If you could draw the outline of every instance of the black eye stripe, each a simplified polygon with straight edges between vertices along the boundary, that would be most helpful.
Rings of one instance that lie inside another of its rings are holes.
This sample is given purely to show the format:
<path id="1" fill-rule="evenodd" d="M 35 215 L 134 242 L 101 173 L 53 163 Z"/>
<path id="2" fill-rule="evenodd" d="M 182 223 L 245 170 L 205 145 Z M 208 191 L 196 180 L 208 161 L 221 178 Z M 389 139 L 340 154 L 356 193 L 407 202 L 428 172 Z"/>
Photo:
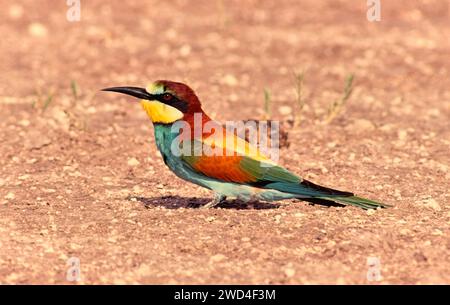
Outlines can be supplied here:
<path id="1" fill-rule="evenodd" d="M 156 99 L 161 102 L 165 104 L 169 105 L 185 113 L 188 109 L 188 104 L 182 100 L 179 99 L 175 96 L 169 93 L 166 93 L 162 94 L 156 95 Z M 167 97 L 170 96 L 170 99 Z"/>

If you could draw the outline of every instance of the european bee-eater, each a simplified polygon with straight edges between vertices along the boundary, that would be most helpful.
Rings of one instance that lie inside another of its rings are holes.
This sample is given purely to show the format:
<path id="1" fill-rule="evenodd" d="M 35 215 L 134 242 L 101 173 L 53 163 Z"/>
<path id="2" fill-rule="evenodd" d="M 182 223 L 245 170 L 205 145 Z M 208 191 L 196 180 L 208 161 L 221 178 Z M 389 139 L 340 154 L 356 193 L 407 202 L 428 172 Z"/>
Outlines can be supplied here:
<path id="1" fill-rule="evenodd" d="M 277 165 L 256 147 L 233 133 L 227 132 L 223 126 L 212 120 L 203 110 L 199 99 L 191 88 L 183 83 L 161 80 L 150 84 L 147 88 L 129 87 L 116 87 L 103 89 L 103 91 L 113 91 L 137 97 L 154 126 L 155 141 L 165 163 L 178 177 L 211 190 L 215 192 L 215 199 L 202 207 L 212 207 L 222 202 L 228 197 L 248 201 L 255 200 L 272 201 L 295 198 L 314 203 L 330 205 L 351 205 L 367 209 L 388 206 L 371 200 L 355 196 L 351 193 L 320 186 L 302 178 L 282 167 Z M 180 123 L 186 124 L 181 126 L 190 127 L 188 132 L 179 128 L 173 128 Z M 200 131 L 194 126 L 196 119 L 200 118 Z"/>

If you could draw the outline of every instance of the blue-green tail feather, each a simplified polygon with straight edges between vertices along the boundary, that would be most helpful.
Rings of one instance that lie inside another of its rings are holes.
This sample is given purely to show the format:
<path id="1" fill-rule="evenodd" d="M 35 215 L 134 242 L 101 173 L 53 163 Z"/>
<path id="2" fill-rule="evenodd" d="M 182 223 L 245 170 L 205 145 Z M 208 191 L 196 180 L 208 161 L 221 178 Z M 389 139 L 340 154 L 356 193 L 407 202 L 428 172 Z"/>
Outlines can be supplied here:
<path id="1" fill-rule="evenodd" d="M 337 196 L 333 196 L 331 197 L 321 197 L 319 198 L 335 202 L 341 204 L 346 205 L 350 205 L 358 207 L 365 209 L 375 209 L 379 207 L 384 208 L 391 207 L 391 205 L 386 204 L 375 201 L 360 197 L 356 196 L 341 197 Z"/>
<path id="2" fill-rule="evenodd" d="M 299 183 L 291 183 L 279 182 L 269 183 L 264 186 L 264 188 L 269 188 L 294 195 L 298 198 L 302 200 L 314 203 L 329 205 L 333 205 L 333 203 L 344 205 L 349 205 L 359 207 L 365 209 L 375 209 L 379 207 L 385 208 L 390 206 L 390 205 L 356 196 L 353 193 L 341 191 L 325 187 L 315 184 L 307 180 L 304 180 Z"/>

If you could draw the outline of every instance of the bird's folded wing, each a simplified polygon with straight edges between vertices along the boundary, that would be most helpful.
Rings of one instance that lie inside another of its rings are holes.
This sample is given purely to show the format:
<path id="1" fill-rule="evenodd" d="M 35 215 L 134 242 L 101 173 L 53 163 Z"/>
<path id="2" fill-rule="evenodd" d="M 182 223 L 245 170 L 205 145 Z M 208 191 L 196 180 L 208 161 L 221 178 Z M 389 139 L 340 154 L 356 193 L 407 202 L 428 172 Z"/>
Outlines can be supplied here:
<path id="1" fill-rule="evenodd" d="M 299 177 L 284 168 L 277 165 L 271 160 L 262 154 L 258 149 L 251 145 L 246 141 L 234 135 L 229 135 L 223 139 L 213 138 L 209 137 L 202 140 L 192 140 L 188 143 L 184 143 L 198 148 L 192 149 L 190 154 L 185 154 L 181 156 L 182 160 L 188 164 L 196 171 L 208 177 L 223 181 L 250 184 L 262 187 L 269 183 L 276 182 L 298 183 L 302 181 Z"/>

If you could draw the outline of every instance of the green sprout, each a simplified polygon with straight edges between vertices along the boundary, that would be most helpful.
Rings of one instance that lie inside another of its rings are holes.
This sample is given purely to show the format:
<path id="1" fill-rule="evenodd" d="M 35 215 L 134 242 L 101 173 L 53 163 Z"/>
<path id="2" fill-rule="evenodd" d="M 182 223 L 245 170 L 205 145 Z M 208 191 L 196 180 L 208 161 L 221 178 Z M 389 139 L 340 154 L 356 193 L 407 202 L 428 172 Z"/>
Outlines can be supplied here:
<path id="1" fill-rule="evenodd" d="M 72 80 L 71 83 L 71 91 L 75 101 L 78 100 L 79 95 L 78 92 L 79 94 L 78 86 L 76 82 L 77 81 Z"/>
<path id="2" fill-rule="evenodd" d="M 264 88 L 264 111 L 265 115 L 264 115 L 266 120 L 270 119 L 271 117 L 271 93 L 269 89 L 268 88 Z"/>
<path id="3" fill-rule="evenodd" d="M 325 123 L 330 123 L 342 110 L 344 106 L 350 97 L 353 91 L 353 84 L 354 76 L 353 74 L 349 74 L 346 79 L 343 93 L 340 99 L 335 100 L 330 106 L 328 110 L 326 120 L 325 118 Z"/>
<path id="4" fill-rule="evenodd" d="M 294 72 L 295 84 L 296 99 L 297 105 L 297 110 L 295 114 L 294 124 L 294 128 L 295 127 L 299 126 L 301 121 L 303 109 L 305 105 L 305 101 L 302 94 L 303 94 L 303 85 L 305 73 L 305 71 L 299 72 L 301 73 Z"/>
<path id="5" fill-rule="evenodd" d="M 230 19 L 227 12 L 227 8 L 225 2 L 224 4 L 224 0 L 217 0 L 218 15 L 219 25 L 222 29 L 224 29 L 229 25 L 230 21 Z"/>
<path id="6" fill-rule="evenodd" d="M 38 89 L 40 88 L 36 89 L 36 100 L 35 98 L 32 102 L 32 107 L 36 109 L 39 108 L 43 111 L 41 112 L 45 112 L 50 105 L 53 101 L 54 97 L 54 90 L 50 90 L 45 96 L 45 100 L 43 97 L 43 95 L 40 89 Z"/>
<path id="7" fill-rule="evenodd" d="M 47 111 L 46 110 L 51 103 L 52 103 L 54 95 L 52 94 L 54 93 L 49 93 L 44 101 L 42 109 L 43 111 Z"/>

